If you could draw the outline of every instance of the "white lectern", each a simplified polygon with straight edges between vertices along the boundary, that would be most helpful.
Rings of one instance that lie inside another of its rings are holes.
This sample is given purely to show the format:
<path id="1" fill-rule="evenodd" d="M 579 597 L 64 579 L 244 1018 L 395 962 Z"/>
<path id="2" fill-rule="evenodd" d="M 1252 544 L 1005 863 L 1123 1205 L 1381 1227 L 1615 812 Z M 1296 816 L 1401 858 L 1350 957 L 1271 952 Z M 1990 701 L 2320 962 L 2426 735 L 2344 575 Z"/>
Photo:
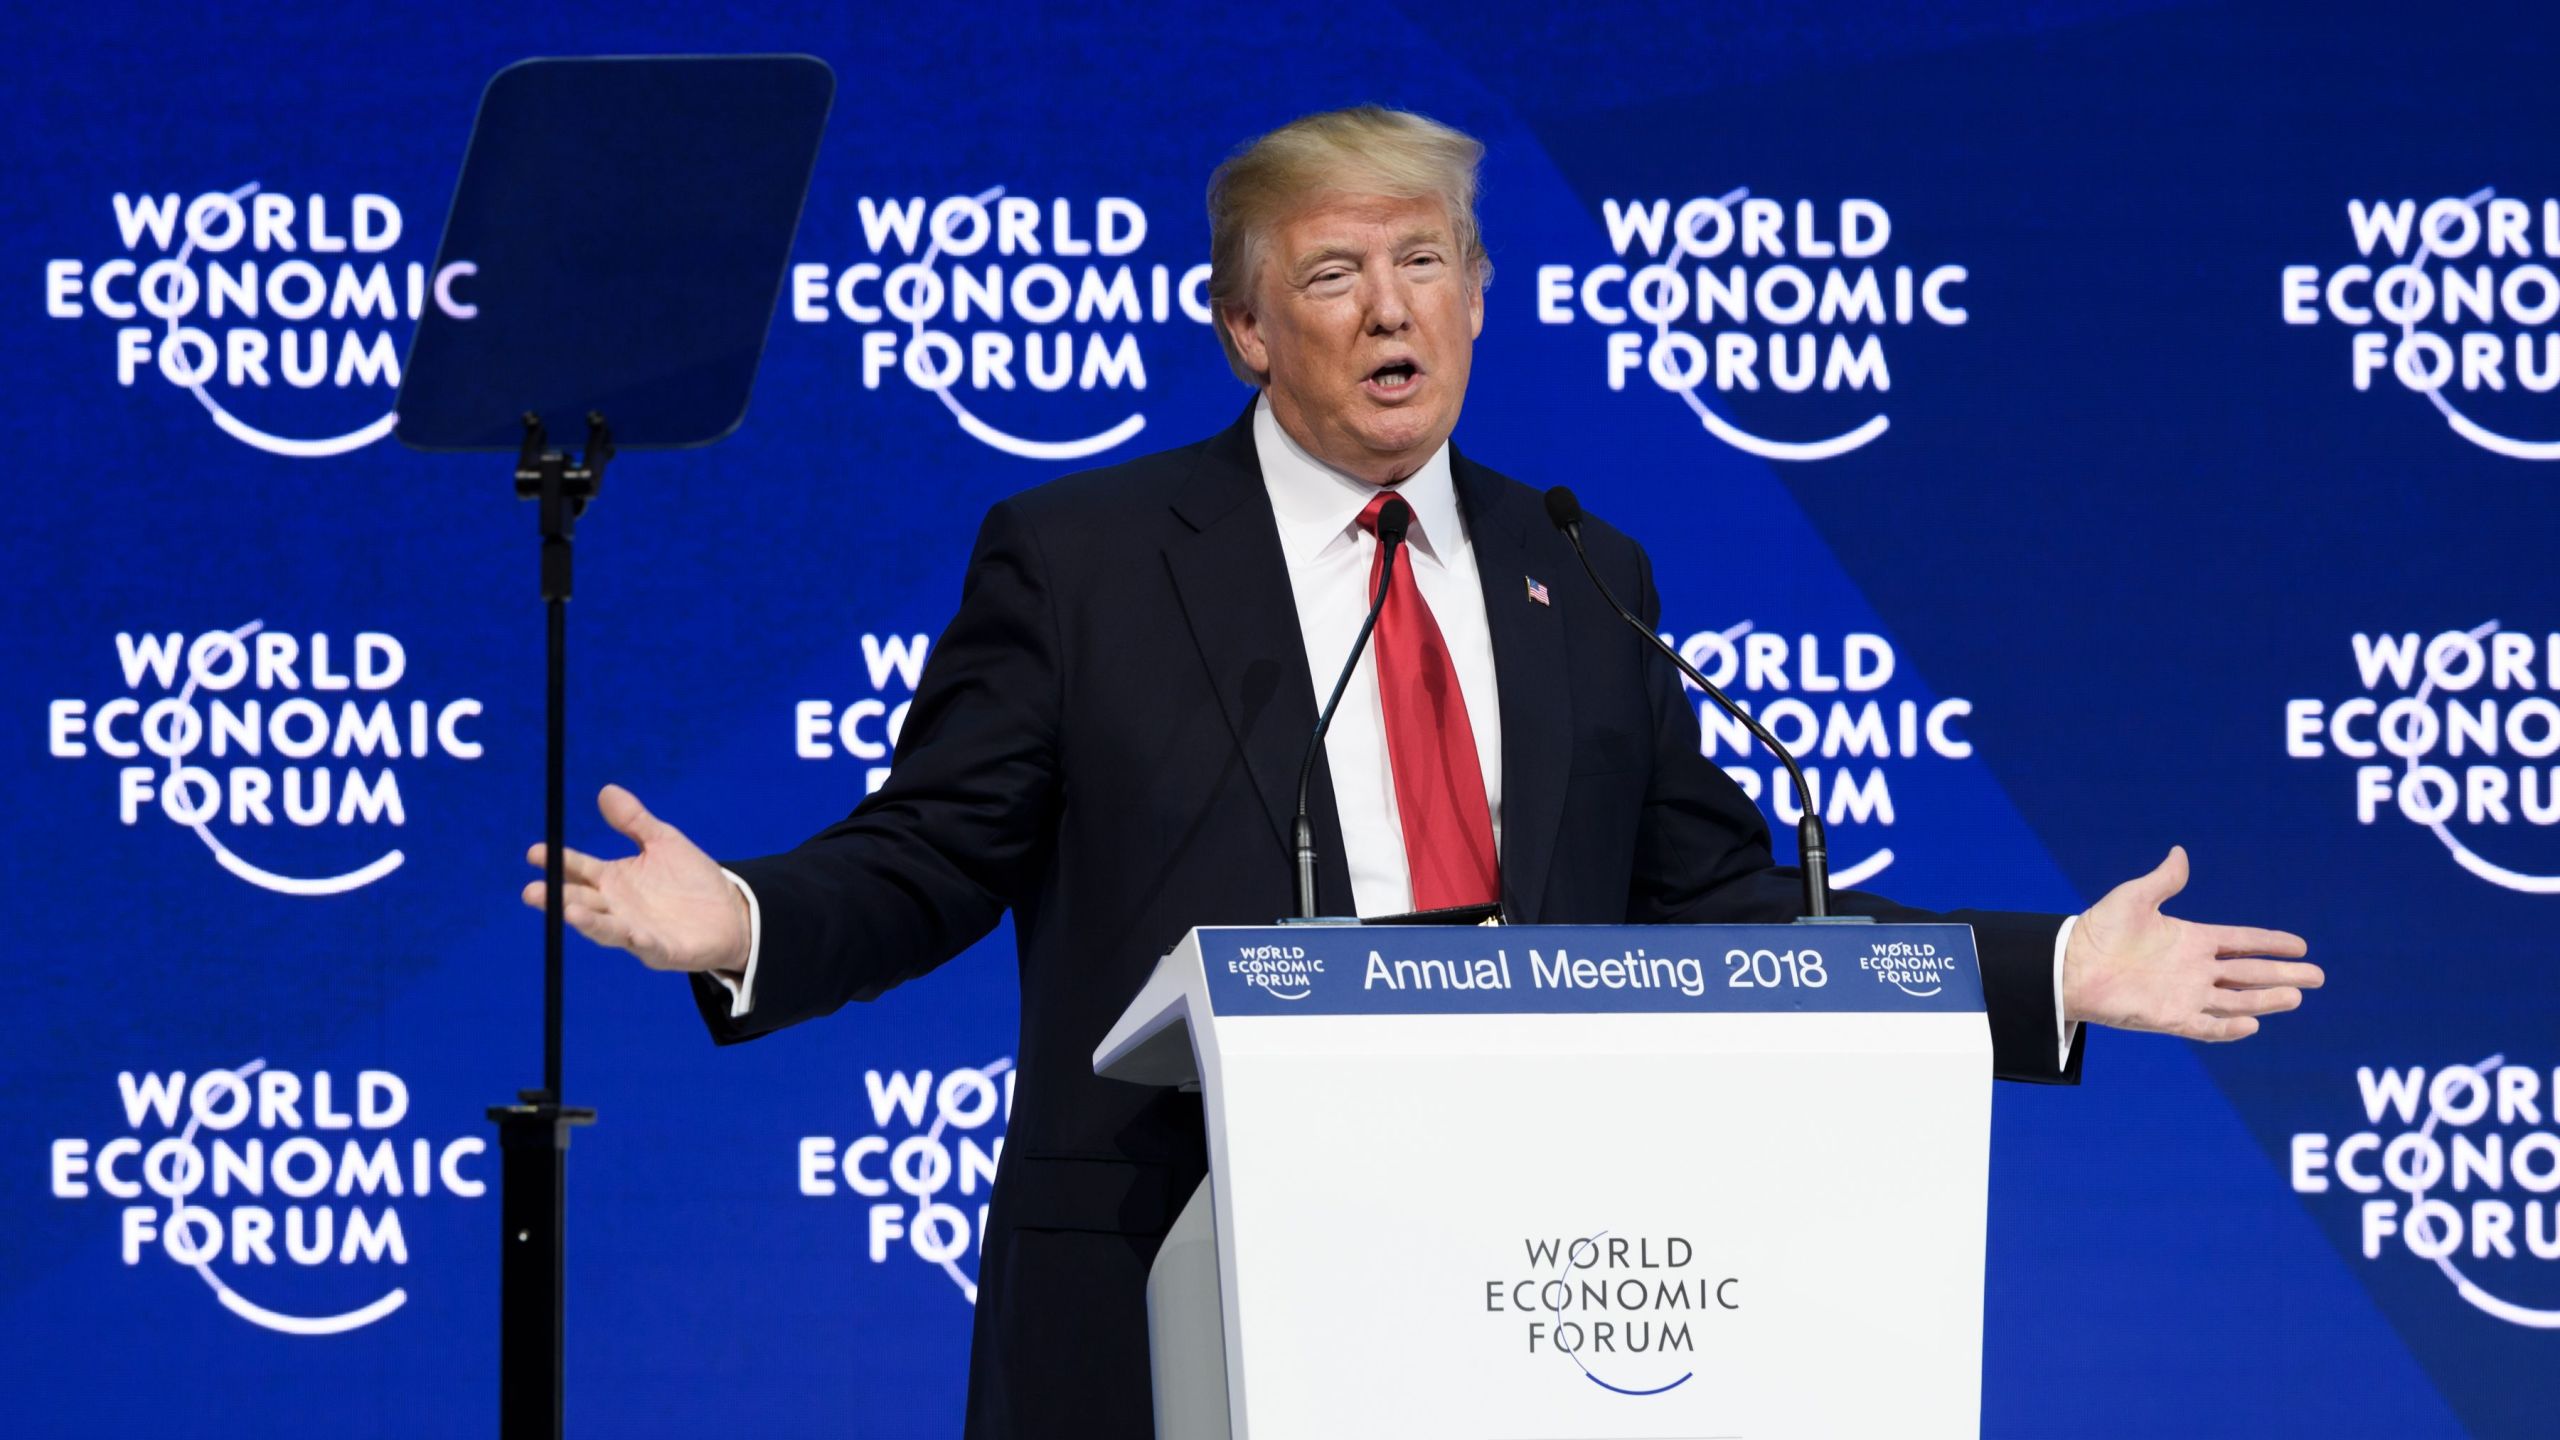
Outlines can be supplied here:
<path id="1" fill-rule="evenodd" d="M 1426 927 L 1300 926 L 1196 930 L 1163 960 L 1094 1057 L 1098 1073 L 1135 1082 L 1199 1087 L 1206 1115 L 1211 1175 L 1169 1236 L 1149 1284 L 1159 1438 L 1553 1440 L 1972 1435 L 1978 1433 L 1991 1055 L 1972 934 L 1965 926 Z"/>

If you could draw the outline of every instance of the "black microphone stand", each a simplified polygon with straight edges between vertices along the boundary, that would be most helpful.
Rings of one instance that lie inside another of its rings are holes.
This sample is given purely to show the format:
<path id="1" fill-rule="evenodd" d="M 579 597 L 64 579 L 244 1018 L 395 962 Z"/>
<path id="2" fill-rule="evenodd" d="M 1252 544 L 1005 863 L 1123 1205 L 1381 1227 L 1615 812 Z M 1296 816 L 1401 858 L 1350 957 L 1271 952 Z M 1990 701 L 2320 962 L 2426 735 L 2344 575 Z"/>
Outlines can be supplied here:
<path id="1" fill-rule="evenodd" d="M 1808 781 L 1796 758 L 1757 719 L 1741 708 L 1621 602 L 1599 574 L 1580 537 L 1582 510 L 1569 488 L 1555 487 L 1546 493 L 1546 506 L 1551 523 L 1565 536 L 1595 588 L 1621 618 L 1722 709 L 1744 726 L 1786 768 L 1799 802 L 1800 816 L 1797 826 L 1804 921 L 1866 921 L 1870 916 L 1829 916 L 1827 901 L 1829 882 L 1826 834 Z"/>
<path id="2" fill-rule="evenodd" d="M 1412 516 L 1411 507 L 1398 496 L 1382 506 L 1376 522 L 1376 533 L 1383 555 L 1377 589 L 1349 655 L 1319 717 L 1303 757 L 1296 790 L 1296 807 L 1292 833 L 1298 920 L 1317 920 L 1317 859 L 1309 810 L 1309 796 L 1313 767 L 1334 716 L 1381 613 L 1392 584 L 1396 558 L 1408 532 Z"/>

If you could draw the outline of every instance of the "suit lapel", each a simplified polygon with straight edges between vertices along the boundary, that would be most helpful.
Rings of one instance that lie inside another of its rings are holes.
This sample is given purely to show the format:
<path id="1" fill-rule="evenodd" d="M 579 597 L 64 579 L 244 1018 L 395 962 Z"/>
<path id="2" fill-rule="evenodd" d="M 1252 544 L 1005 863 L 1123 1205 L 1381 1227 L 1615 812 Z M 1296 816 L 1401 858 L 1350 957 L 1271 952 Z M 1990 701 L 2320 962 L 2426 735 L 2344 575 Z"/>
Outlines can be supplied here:
<path id="1" fill-rule="evenodd" d="M 1284 873 L 1296 803 L 1297 772 L 1317 717 L 1317 704 L 1284 555 L 1255 450 L 1250 405 L 1241 419 L 1201 447 L 1201 462 L 1173 496 L 1172 509 L 1193 532 L 1166 547 L 1166 563 L 1214 691 L 1273 829 L 1275 879 Z M 1308 793 L 1318 849 L 1320 908 L 1330 914 L 1352 914 L 1351 886 L 1329 772 L 1320 751 Z"/>
<path id="2" fill-rule="evenodd" d="M 1572 710 L 1561 618 L 1556 605 L 1532 603 L 1525 590 L 1530 577 L 1554 585 L 1562 576 L 1537 576 L 1531 561 L 1531 521 L 1519 491 L 1452 449 L 1453 482 L 1469 523 L 1495 661 L 1501 723 L 1502 805 L 1501 865 L 1506 917 L 1517 924 L 1537 921 L 1559 826 L 1571 756 Z"/>

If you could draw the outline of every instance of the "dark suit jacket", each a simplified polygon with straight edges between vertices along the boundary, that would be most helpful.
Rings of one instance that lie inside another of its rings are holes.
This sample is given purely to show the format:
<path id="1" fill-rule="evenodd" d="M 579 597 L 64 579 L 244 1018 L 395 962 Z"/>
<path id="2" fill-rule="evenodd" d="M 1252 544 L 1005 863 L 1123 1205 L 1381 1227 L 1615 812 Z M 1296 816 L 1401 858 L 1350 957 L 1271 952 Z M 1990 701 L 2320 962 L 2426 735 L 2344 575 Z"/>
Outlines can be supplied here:
<path id="1" fill-rule="evenodd" d="M 870 998 L 953 957 L 1014 912 L 1022 989 L 1019 1080 L 981 1261 L 967 1428 L 971 1437 L 1149 1434 L 1143 1280 L 1157 1242 L 1205 1171 L 1198 1098 L 1095 1078 L 1090 1054 L 1161 955 L 1195 925 L 1267 923 L 1293 910 L 1288 840 L 1296 770 L 1318 706 L 1248 414 L 1211 440 L 1047 484 L 994 506 L 977 540 L 958 613 L 930 654 L 886 784 L 847 818 L 787 854 L 732 864 L 758 896 L 763 932 L 751 1014 L 731 1020 L 727 993 L 697 977 L 700 1006 L 717 1040 L 738 1041 Z M 1518 923 L 1775 922 L 1799 911 L 1795 873 L 1775 867 L 1761 814 L 1701 751 L 1701 727 L 1673 672 L 1595 595 L 1531 489 L 1453 453 L 1454 484 L 1477 552 L 1500 686 L 1504 910 Z M 1999 1074 L 2033 1081 L 2076 1079 L 2078 1053 L 2058 1068 L 2052 970 L 2057 917 L 1979 912 L 1937 918 L 1845 892 L 1838 909 L 1904 919 L 1952 918 L 1976 927 Z M 1651 621 L 1659 608 L 1648 560 L 1636 543 L 1594 519 L 1584 533 L 1600 572 Z M 1332 786 L 1321 762 L 1312 790 L 1323 914 L 1353 911 Z M 1528 603 L 1522 576 L 1546 582 L 1552 604 Z"/>

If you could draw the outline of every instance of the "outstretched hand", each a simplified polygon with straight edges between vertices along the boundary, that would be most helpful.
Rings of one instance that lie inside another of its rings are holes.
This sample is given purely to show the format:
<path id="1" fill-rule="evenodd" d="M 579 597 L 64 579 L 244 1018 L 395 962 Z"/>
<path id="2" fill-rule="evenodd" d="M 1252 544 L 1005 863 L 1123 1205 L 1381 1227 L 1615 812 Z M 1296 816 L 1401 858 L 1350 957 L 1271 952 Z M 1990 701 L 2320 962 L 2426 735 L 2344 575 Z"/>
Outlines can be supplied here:
<path id="1" fill-rule="evenodd" d="M 2283 931 L 2193 923 L 2165 915 L 2160 907 L 2186 887 L 2189 871 L 2183 847 L 2173 849 L 2156 870 L 2114 888 L 2078 920 L 2069 943 L 2063 967 L 2065 1017 L 2118 1028 L 2168 1033 L 2205 1041 L 2236 1041 L 2256 1033 L 2262 1016 L 2298 1008 L 2305 990 L 2318 988 L 2325 978 L 2319 967 L 2298 960 L 2308 952 L 2303 938 Z"/>
<path id="2" fill-rule="evenodd" d="M 638 854 L 607 862 L 573 849 L 564 849 L 564 916 L 568 925 L 597 943 L 629 951 L 651 968 L 680 971 L 741 970 L 748 959 L 749 925 L 745 901 L 714 861 L 676 828 L 653 816 L 630 791 L 610 784 L 599 793 L 598 810 L 613 828 L 641 846 Z M 545 881 L 535 880 L 522 891 L 524 903 L 539 910 L 546 905 Z M 546 864 L 545 846 L 537 843 L 528 850 L 528 860 L 538 868 Z"/>

